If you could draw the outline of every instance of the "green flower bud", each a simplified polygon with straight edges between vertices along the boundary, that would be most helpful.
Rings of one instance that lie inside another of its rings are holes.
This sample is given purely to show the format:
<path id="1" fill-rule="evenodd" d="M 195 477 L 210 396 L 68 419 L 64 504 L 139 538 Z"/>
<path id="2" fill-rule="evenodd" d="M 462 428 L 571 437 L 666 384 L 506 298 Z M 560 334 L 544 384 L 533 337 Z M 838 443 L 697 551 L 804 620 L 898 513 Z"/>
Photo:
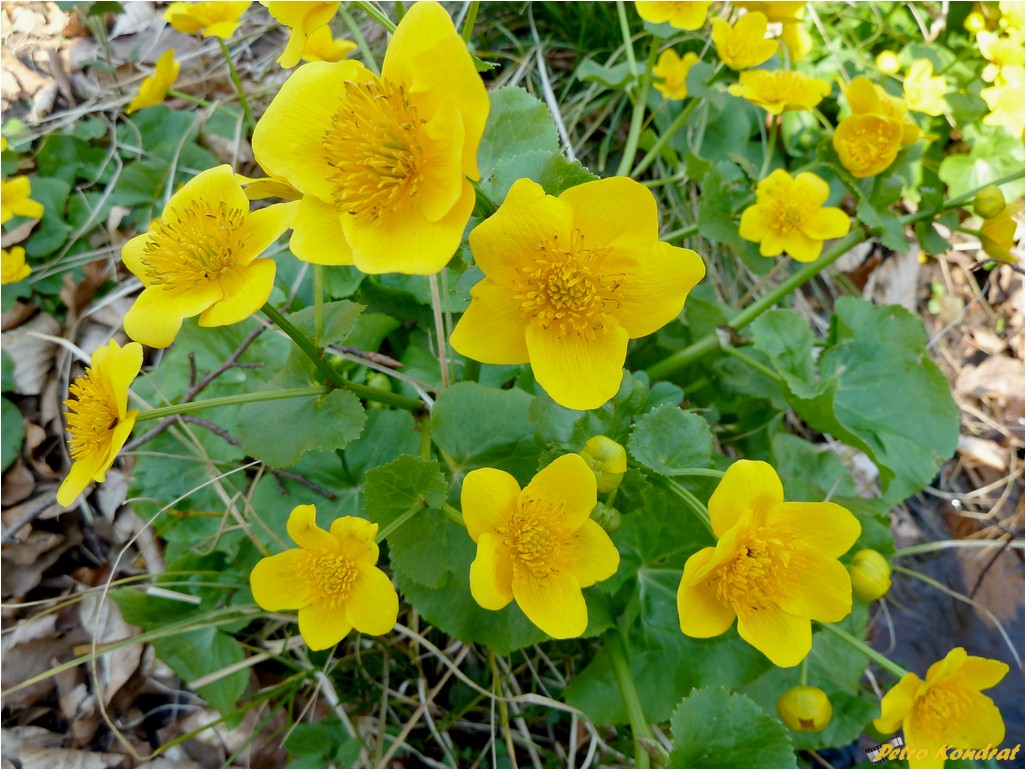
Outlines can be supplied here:
<path id="1" fill-rule="evenodd" d="M 832 717 L 832 706 L 825 692 L 819 688 L 810 686 L 801 685 L 793 687 L 784 693 L 777 701 L 777 710 L 784 723 L 791 729 L 796 731 L 819 732 L 828 725 Z"/>
<path id="2" fill-rule="evenodd" d="M 976 215 L 986 219 L 992 219 L 998 216 L 1004 212 L 1006 204 L 1005 198 L 1000 188 L 995 185 L 989 185 L 978 192 L 975 197 L 973 203 L 973 210 Z"/>
<path id="3" fill-rule="evenodd" d="M 618 488 L 627 469 L 627 457 L 625 447 L 605 436 L 601 435 L 589 438 L 580 454 L 596 475 L 598 493 L 608 493 Z"/>
<path id="4" fill-rule="evenodd" d="M 600 502 L 596 504 L 591 514 L 591 519 L 600 525 L 607 534 L 612 534 L 620 529 L 622 522 L 622 518 L 620 513 L 617 509 Z"/>
<path id="5" fill-rule="evenodd" d="M 891 586 L 891 568 L 886 558 L 877 551 L 870 549 L 862 549 L 855 554 L 848 568 L 852 582 L 853 594 L 860 601 L 871 602 L 880 598 L 888 592 Z"/>

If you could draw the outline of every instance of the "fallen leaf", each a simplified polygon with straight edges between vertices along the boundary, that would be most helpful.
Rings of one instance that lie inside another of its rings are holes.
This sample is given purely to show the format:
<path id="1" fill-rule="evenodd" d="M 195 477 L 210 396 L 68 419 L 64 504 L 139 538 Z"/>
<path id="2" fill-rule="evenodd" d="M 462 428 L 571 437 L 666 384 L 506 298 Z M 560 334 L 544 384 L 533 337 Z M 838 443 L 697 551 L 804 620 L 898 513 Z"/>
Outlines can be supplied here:
<path id="1" fill-rule="evenodd" d="M 47 381 L 47 377 L 53 365 L 58 344 L 52 341 L 40 338 L 38 333 L 57 338 L 61 330 L 56 320 L 50 314 L 40 313 L 18 328 L 2 334 L 2 347 L 11 356 L 15 367 L 14 377 L 15 383 L 14 391 L 26 395 L 39 395 Z"/>

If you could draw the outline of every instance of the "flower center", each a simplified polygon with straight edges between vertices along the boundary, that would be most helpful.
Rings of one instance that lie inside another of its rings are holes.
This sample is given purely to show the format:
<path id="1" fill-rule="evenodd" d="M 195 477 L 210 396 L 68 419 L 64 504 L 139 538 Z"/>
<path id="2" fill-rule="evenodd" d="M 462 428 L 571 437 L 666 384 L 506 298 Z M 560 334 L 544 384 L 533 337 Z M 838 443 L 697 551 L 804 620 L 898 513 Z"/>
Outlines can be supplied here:
<path id="1" fill-rule="evenodd" d="M 569 250 L 560 246 L 555 234 L 551 242 L 540 244 L 534 260 L 518 267 L 514 298 L 519 301 L 522 314 L 533 319 L 546 330 L 554 326 L 561 337 L 579 333 L 591 341 L 603 327 L 603 316 L 620 305 L 618 290 L 624 274 L 608 275 L 601 270 L 601 254 L 591 250 L 575 248 L 572 243 Z"/>
<path id="2" fill-rule="evenodd" d="M 423 123 L 407 96 L 404 85 L 395 86 L 387 81 L 359 84 L 347 81 L 343 85 L 344 92 L 340 97 L 340 104 L 322 141 L 327 162 L 335 170 L 331 180 L 337 205 L 364 223 L 374 223 L 383 212 L 395 212 L 417 194 L 424 160 L 420 140 L 420 128 Z"/>
<path id="3" fill-rule="evenodd" d="M 914 707 L 920 717 L 924 723 L 941 725 L 962 723 L 969 715 L 971 710 L 970 693 L 966 688 L 941 684 L 929 687 L 915 702 Z"/>
<path id="4" fill-rule="evenodd" d="M 890 141 L 887 122 L 883 120 L 873 121 L 871 125 L 861 124 L 854 132 L 848 147 L 848 151 L 856 165 L 862 167 L 869 167 L 888 157 L 893 157 L 896 149 Z"/>
<path id="5" fill-rule="evenodd" d="M 529 571 L 535 578 L 542 578 L 557 570 L 556 562 L 563 545 L 553 531 L 547 527 L 533 508 L 539 505 L 539 501 L 525 500 L 522 504 L 518 503 L 516 510 L 505 527 L 500 527 L 497 531 L 503 538 L 503 544 L 512 551 L 514 572 L 521 569 Z"/>
<path id="6" fill-rule="evenodd" d="M 774 537 L 768 536 L 764 530 L 754 529 L 742 535 L 737 544 L 733 559 L 721 568 L 714 580 L 717 584 L 717 597 L 720 602 L 732 606 L 737 612 L 766 609 L 776 605 L 780 596 L 782 577 L 790 560 L 790 550 L 786 544 L 789 538 L 786 533 L 776 532 Z"/>
<path id="7" fill-rule="evenodd" d="M 358 573 L 353 562 L 340 555 L 324 551 L 318 551 L 306 568 L 307 577 L 315 592 L 315 597 L 319 603 L 325 603 L 330 607 L 337 607 L 349 597 L 352 583 Z"/>
<path id="8" fill-rule="evenodd" d="M 199 204 L 171 211 L 174 221 L 159 220 L 154 225 L 142 259 L 149 285 L 160 285 L 169 291 L 191 288 L 216 279 L 234 266 L 245 244 L 241 232 L 246 214 L 238 209 L 229 209 L 225 202 L 218 202 L 215 209 L 209 208 L 210 203 Z"/>
<path id="9" fill-rule="evenodd" d="M 68 410 L 66 419 L 70 454 L 73 460 L 104 452 L 108 449 L 112 432 L 118 422 L 119 416 L 114 396 L 103 380 L 96 376 L 92 368 L 87 368 L 86 372 L 70 385 L 69 392 L 72 397 L 64 402 Z"/>
<path id="10" fill-rule="evenodd" d="M 774 213 L 774 227 L 779 234 L 787 235 L 799 230 L 807 218 L 806 206 L 800 201 L 792 202 L 782 201 L 777 204 Z"/>

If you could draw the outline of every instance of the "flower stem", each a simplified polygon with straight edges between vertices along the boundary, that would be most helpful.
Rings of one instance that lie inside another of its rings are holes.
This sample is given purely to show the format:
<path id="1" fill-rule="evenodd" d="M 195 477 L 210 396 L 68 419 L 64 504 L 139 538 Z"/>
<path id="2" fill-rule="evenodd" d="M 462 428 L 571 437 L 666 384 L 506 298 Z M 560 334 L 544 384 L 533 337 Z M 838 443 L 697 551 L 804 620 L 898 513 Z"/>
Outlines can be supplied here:
<path id="1" fill-rule="evenodd" d="M 360 0 L 354 4 L 365 12 L 390 33 L 394 33 L 397 27 L 390 19 L 371 2 Z"/>
<path id="2" fill-rule="evenodd" d="M 651 768 L 651 758 L 643 741 L 656 745 L 655 737 L 650 725 L 646 720 L 640 698 L 631 673 L 625 644 L 618 631 L 615 627 L 605 634 L 605 650 L 612 660 L 615 676 L 626 708 L 634 740 L 636 768 Z"/>
<path id="3" fill-rule="evenodd" d="M 699 226 L 697 223 L 671 231 L 662 236 L 661 240 L 666 241 L 674 240 L 679 238 L 683 240 L 699 233 Z"/>
<path id="4" fill-rule="evenodd" d="M 313 265 L 315 314 L 315 330 L 313 343 L 316 347 L 320 347 L 320 341 L 323 334 L 323 296 L 324 286 L 323 265 Z"/>
<path id="5" fill-rule="evenodd" d="M 247 99 L 245 95 L 239 75 L 234 63 L 230 52 L 224 40 L 220 38 L 217 38 L 221 50 L 228 67 L 229 74 L 238 96 L 248 125 L 251 130 L 256 124 Z"/>
<path id="6" fill-rule="evenodd" d="M 353 37 L 361 53 L 365 66 L 376 75 L 380 75 L 380 71 L 373 55 L 355 20 L 346 8 L 346 3 L 342 3 L 339 8 L 339 12 Z M 355 3 L 390 31 L 394 31 L 395 25 L 369 3 Z"/>
<path id="7" fill-rule="evenodd" d="M 474 26 L 478 12 L 479 4 L 479 0 L 473 0 L 469 6 L 462 30 L 461 35 L 465 43 L 469 43 L 472 35 Z"/>
<path id="8" fill-rule="evenodd" d="M 322 386 L 305 387 L 253 392 L 183 403 L 144 411 L 138 414 L 136 418 L 136 423 L 159 419 L 170 416 L 191 413 L 213 408 L 238 404 L 295 398 L 306 396 L 316 396 L 325 394 L 328 390 Z"/>
<path id="9" fill-rule="evenodd" d="M 650 478 L 660 484 L 677 496 L 689 506 L 708 531 L 715 536 L 708 508 L 689 490 L 669 478 L 656 474 Z M 688 475 L 698 475 L 699 469 L 693 469 Z"/>
<path id="10" fill-rule="evenodd" d="M 655 63 L 659 45 L 657 40 L 653 40 L 645 70 L 641 74 L 641 79 L 635 94 L 634 107 L 628 136 L 621 161 L 616 172 L 618 176 L 625 176 L 629 174 L 633 165 L 639 141 L 651 83 L 652 69 Z M 626 48 L 634 54 L 630 44 L 629 31 L 625 25 L 626 21 L 623 15 L 623 3 L 618 0 L 618 10 L 621 14 L 621 25 L 624 29 Z"/>
<path id="11" fill-rule="evenodd" d="M 908 674 L 909 672 L 883 655 L 835 624 L 821 623 L 820 627 L 841 639 L 854 648 L 868 657 L 882 668 L 900 678 Z"/>
<path id="12" fill-rule="evenodd" d="M 783 382 L 782 377 L 775 371 L 740 350 L 729 343 L 729 341 L 723 340 L 720 346 L 721 350 L 745 364 L 747 366 L 779 383 Z"/>
<path id="13" fill-rule="evenodd" d="M 998 548 L 1005 549 L 1012 548 L 1022 550 L 1026 544 L 1022 539 L 1012 540 L 946 540 L 924 543 L 898 549 L 893 553 L 893 557 L 897 558 L 919 554 L 933 552 L 951 548 Z"/>
<path id="14" fill-rule="evenodd" d="M 809 656 L 807 655 L 802 661 L 800 665 L 799 676 L 799 684 L 803 686 L 808 686 L 808 664 Z"/>
<path id="15" fill-rule="evenodd" d="M 457 509 L 448 503 L 443 503 L 441 510 L 450 520 L 462 527 L 465 527 L 466 525 L 462 512 Z"/>
<path id="16" fill-rule="evenodd" d="M 773 154 L 777 141 L 779 128 L 779 124 L 781 116 L 771 115 L 771 123 L 768 143 L 759 175 L 759 180 L 764 179 L 772 163 Z"/>
<path id="17" fill-rule="evenodd" d="M 977 193 L 992 185 L 999 186 L 1023 178 L 1026 174 L 1026 170 L 1020 170 L 972 189 L 961 195 L 947 200 L 937 209 L 929 209 L 913 213 L 900 218 L 900 222 L 905 226 L 925 219 L 930 219 L 938 213 L 947 210 L 960 207 L 972 201 Z"/>
<path id="18" fill-rule="evenodd" d="M 680 128 L 685 124 L 702 100 L 701 98 L 693 97 L 689 103 L 681 112 L 670 126 L 659 137 L 653 146 L 631 172 L 631 177 L 635 179 L 649 167 L 662 150 L 665 145 Z"/>

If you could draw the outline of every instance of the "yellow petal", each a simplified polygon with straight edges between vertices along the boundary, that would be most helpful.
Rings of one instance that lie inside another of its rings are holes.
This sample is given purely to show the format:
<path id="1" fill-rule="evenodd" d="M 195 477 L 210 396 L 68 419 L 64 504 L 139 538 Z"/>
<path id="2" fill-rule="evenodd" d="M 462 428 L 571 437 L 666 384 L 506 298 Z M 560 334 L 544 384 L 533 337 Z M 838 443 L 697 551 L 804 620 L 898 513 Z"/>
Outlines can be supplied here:
<path id="1" fill-rule="evenodd" d="M 798 540 L 810 550 L 828 559 L 837 559 L 849 550 L 861 533 L 861 526 L 858 521 L 848 510 L 837 504 L 828 502 L 815 503 L 799 502 L 785 502 L 773 507 L 767 518 L 767 524 L 792 532 Z"/>
<path id="2" fill-rule="evenodd" d="M 314 505 L 301 505 L 295 507 L 290 514 L 287 525 L 288 534 L 297 545 L 306 550 L 323 550 L 333 554 L 339 552 L 339 543 L 331 534 L 318 526 L 316 522 L 316 509 Z"/>
<path id="3" fill-rule="evenodd" d="M 217 37 L 226 40 L 230 38 L 240 26 L 240 22 L 228 21 L 223 21 L 214 23 L 204 28 L 203 37 Z"/>
<path id="4" fill-rule="evenodd" d="M 196 201 L 202 201 L 213 207 L 215 202 L 224 204 L 228 210 L 237 209 L 245 213 L 249 211 L 249 202 L 235 177 L 230 165 L 224 164 L 196 175 L 171 197 L 161 217 L 164 222 L 179 222 L 178 210 L 195 209 Z"/>
<path id="5" fill-rule="evenodd" d="M 734 622 L 736 615 L 732 607 L 718 600 L 716 587 L 707 579 L 695 579 L 714 562 L 716 548 L 706 547 L 691 556 L 686 563 L 677 594 L 677 606 L 681 631 L 686 635 L 695 638 L 710 638 L 724 633 Z"/>
<path id="6" fill-rule="evenodd" d="M 467 530 L 474 542 L 478 542 L 481 535 L 486 532 L 494 532 L 500 527 L 505 527 L 514 513 L 517 499 L 521 491 L 519 485 L 514 477 L 504 471 L 492 468 L 482 468 L 471 471 L 464 479 L 461 494 L 461 507 Z"/>
<path id="7" fill-rule="evenodd" d="M 989 744 L 998 747 L 1005 739 L 1005 726 L 1001 713 L 990 698 L 977 692 L 964 693 L 968 701 L 966 715 L 954 722 L 947 722 L 942 726 L 941 739 L 945 743 L 966 748 L 982 748 Z"/>
<path id="8" fill-rule="evenodd" d="M 148 286 L 148 275 L 146 267 L 142 261 L 146 253 L 145 248 L 150 239 L 149 233 L 144 233 L 134 237 L 124 244 L 121 254 L 122 260 L 128 269 L 137 277 L 142 281 L 144 286 Z"/>
<path id="9" fill-rule="evenodd" d="M 674 319 L 681 311 L 689 293 L 702 279 L 706 272 L 704 262 L 696 252 L 656 241 L 644 256 L 619 261 L 627 277 L 619 288 L 620 304 L 614 315 L 632 340 L 653 333 Z"/>
<path id="10" fill-rule="evenodd" d="M 318 604 L 301 608 L 298 613 L 299 629 L 301 635 L 311 650 L 317 651 L 329 648 L 340 642 L 352 629 L 353 625 L 349 622 L 346 609 L 344 605 L 332 607 L 325 604 Z"/>
<path id="11" fill-rule="evenodd" d="M 126 419 L 128 388 L 141 371 L 143 356 L 142 346 L 132 341 L 121 348 L 115 340 L 111 340 L 107 345 L 96 350 L 92 355 L 91 366 L 96 370 L 101 370 L 113 392 L 120 419 Z"/>
<path id="12" fill-rule="evenodd" d="M 1009 666 L 1001 661 L 972 656 L 967 656 L 965 662 L 953 676 L 952 680 L 957 680 L 967 688 L 977 690 L 984 690 L 994 686 L 1000 682 L 1009 671 Z"/>
<path id="13" fill-rule="evenodd" d="M 547 527 L 571 533 L 580 528 L 588 519 L 597 502 L 597 481 L 594 473 L 579 454 L 569 454 L 559 457 L 536 474 L 518 497 L 521 506 L 528 500 L 543 501 L 545 505 L 539 506 L 537 516 L 543 517 Z"/>
<path id="14" fill-rule="evenodd" d="M 827 182 L 815 174 L 808 172 L 803 172 L 794 177 L 794 192 L 801 197 L 803 201 L 813 206 L 821 206 L 829 198 L 830 188 Z"/>
<path id="15" fill-rule="evenodd" d="M 831 558 L 809 549 L 803 549 L 792 553 L 786 567 L 778 577 L 779 582 L 777 590 L 780 596 L 778 603 L 781 609 L 795 616 L 810 618 L 822 622 L 838 622 L 850 614 L 852 606 L 852 587 L 848 571 L 835 557 Z M 816 576 L 814 580 L 809 579 L 810 574 Z"/>
<path id="16" fill-rule="evenodd" d="M 254 599 L 259 606 L 267 611 L 294 610 L 307 606 L 314 592 L 304 572 L 313 556 L 308 552 L 297 548 L 261 559 L 253 569 L 250 576 L 250 584 Z"/>
<path id="17" fill-rule="evenodd" d="M 714 532 L 718 539 L 734 525 L 743 513 L 750 511 L 757 517 L 765 517 L 773 507 L 783 502 L 783 490 L 780 480 L 772 466 L 760 461 L 739 460 L 730 466 L 709 500 L 709 509 Z"/>
<path id="18" fill-rule="evenodd" d="M 103 482 L 107 471 L 111 468 L 118 454 L 130 436 L 134 426 L 138 410 L 131 410 L 127 415 L 125 419 L 120 421 L 111 433 L 109 450 L 105 456 L 101 454 L 100 456 L 105 458 L 102 464 L 93 474 L 94 481 Z"/>
<path id="19" fill-rule="evenodd" d="M 626 330 L 613 319 L 607 317 L 603 328 L 595 331 L 595 338 L 590 340 L 579 334 L 561 336 L 555 326 L 547 330 L 535 325 L 528 326 L 526 338 L 532 370 L 537 381 L 557 403 L 571 409 L 585 410 L 599 408 L 615 395 L 621 383 L 629 336 Z"/>
<path id="20" fill-rule="evenodd" d="M 616 574 L 621 556 L 606 531 L 595 521 L 588 519 L 583 523 L 567 549 L 568 555 L 572 561 L 572 571 L 583 589 Z"/>
<path id="21" fill-rule="evenodd" d="M 789 234 L 782 241 L 785 251 L 794 259 L 801 262 L 810 262 L 814 261 L 821 255 L 823 247 L 823 241 L 813 239 L 801 232 L 797 231 Z"/>
<path id="22" fill-rule="evenodd" d="M 292 224 L 293 232 L 290 242 L 290 249 L 297 258 L 308 263 L 326 265 L 351 265 L 353 261 L 352 251 L 345 238 L 340 221 L 340 210 L 333 204 L 324 202 L 312 195 L 306 195 L 300 201 Z"/>
<path id="23" fill-rule="evenodd" d="M 880 99 L 875 86 L 869 79 L 863 76 L 858 76 L 844 90 L 851 111 L 855 114 L 874 114 L 880 111 Z"/>
<path id="24" fill-rule="evenodd" d="M 573 209 L 573 225 L 581 237 L 583 249 L 600 249 L 613 251 L 605 260 L 614 261 L 622 249 L 625 256 L 634 258 L 641 249 L 643 256 L 653 242 L 658 241 L 658 211 L 654 196 L 645 186 L 627 177 L 613 177 L 583 184 L 567 189 L 558 198 Z"/>
<path id="25" fill-rule="evenodd" d="M 180 328 L 183 318 L 197 315 L 223 297 L 216 281 L 197 285 L 188 292 L 170 292 L 157 285 L 145 288 L 123 319 L 124 330 L 131 339 L 154 348 L 166 348 L 172 343 Z"/>
<path id="26" fill-rule="evenodd" d="M 56 498 L 60 506 L 68 507 L 72 504 L 91 482 L 96 471 L 104 461 L 104 457 L 99 454 L 91 454 L 73 462 L 68 474 L 58 490 Z"/>
<path id="27" fill-rule="evenodd" d="M 239 255 L 237 264 L 245 265 L 258 257 L 279 239 L 292 224 L 299 206 L 298 202 L 291 202 L 272 205 L 252 212 L 246 216 L 241 235 L 245 242 L 244 253 Z"/>
<path id="28" fill-rule="evenodd" d="M 452 106 L 442 105 L 434 118 L 424 125 L 422 131 L 422 143 L 423 155 L 420 179 L 416 198 L 420 212 L 428 222 L 437 222 L 448 214 L 460 199 L 465 181 L 461 169 L 461 159 L 464 142 L 464 129 L 458 112 Z"/>
<path id="29" fill-rule="evenodd" d="M 484 363 L 503 365 L 527 364 L 529 358 L 526 340 L 526 321 L 520 308 L 520 303 L 509 289 L 486 277 L 471 289 L 471 304 L 460 319 L 452 333 L 450 342 L 455 350 L 465 357 Z"/>
<path id="30" fill-rule="evenodd" d="M 775 607 L 757 610 L 749 610 L 738 616 L 738 633 L 742 638 L 761 652 L 775 665 L 784 668 L 796 666 L 804 659 L 811 649 L 811 621 L 807 618 L 799 618 Z"/>
<path id="31" fill-rule="evenodd" d="M 769 218 L 769 208 L 756 204 L 745 209 L 742 213 L 739 226 L 739 235 L 746 240 L 758 243 L 763 242 L 770 232 L 772 222 Z M 775 256 L 775 254 L 765 255 L 763 256 Z"/>
<path id="32" fill-rule="evenodd" d="M 477 603 L 486 610 L 501 610 L 514 599 L 512 587 L 513 575 L 512 555 L 502 544 L 501 537 L 493 531 L 482 532 L 479 537 L 476 557 L 470 567 L 470 582 L 472 595 Z"/>
<path id="33" fill-rule="evenodd" d="M 379 557 L 379 548 L 376 542 L 376 538 L 378 531 L 378 525 L 357 516 L 347 516 L 336 519 L 330 526 L 330 533 L 338 542 L 339 554 L 350 561 L 376 564 Z"/>
<path id="34" fill-rule="evenodd" d="M 888 735 L 897 731 L 910 713 L 915 698 L 922 680 L 915 673 L 908 673 L 883 697 L 881 704 L 881 716 L 873 720 L 873 725 L 878 731 Z"/>
<path id="35" fill-rule="evenodd" d="M 267 301 L 273 288 L 276 269 L 276 262 L 272 259 L 258 259 L 244 267 L 236 267 L 221 275 L 218 280 L 224 297 L 200 314 L 199 325 L 205 327 L 215 327 L 233 324 L 247 319 L 259 310 Z"/>
<path id="36" fill-rule="evenodd" d="M 398 595 L 391 582 L 384 572 L 368 562 L 356 562 L 357 576 L 351 587 L 351 592 L 345 601 L 346 616 L 355 628 L 362 633 L 377 635 L 388 633 L 395 626 L 399 608 Z"/>
<path id="37" fill-rule="evenodd" d="M 801 224 L 802 232 L 811 239 L 822 241 L 829 239 L 842 237 L 850 231 L 850 220 L 847 214 L 839 208 L 827 207 L 817 211 Z"/>
<path id="38" fill-rule="evenodd" d="M 553 572 L 542 578 L 535 578 L 530 572 L 522 571 L 513 578 L 512 589 L 517 603 L 531 622 L 553 638 L 566 639 L 580 636 L 587 629 L 587 608 L 580 586 L 574 577 L 565 573 Z"/>

